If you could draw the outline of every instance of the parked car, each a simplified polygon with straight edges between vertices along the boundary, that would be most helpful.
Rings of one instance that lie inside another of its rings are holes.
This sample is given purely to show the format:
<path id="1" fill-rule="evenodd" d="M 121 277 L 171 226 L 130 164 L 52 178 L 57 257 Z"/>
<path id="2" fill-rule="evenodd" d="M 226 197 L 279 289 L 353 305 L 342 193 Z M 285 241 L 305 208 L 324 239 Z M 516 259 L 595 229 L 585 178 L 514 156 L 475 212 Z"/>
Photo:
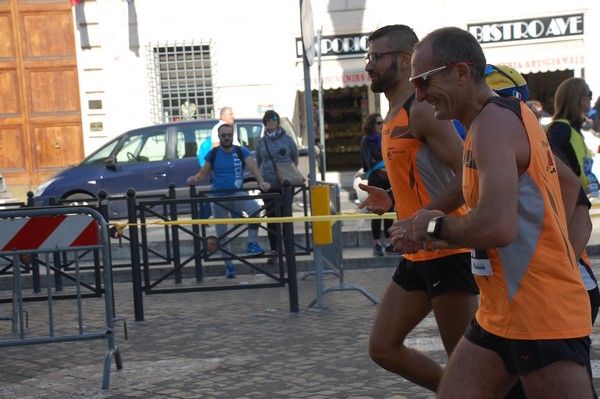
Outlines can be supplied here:
<path id="1" fill-rule="evenodd" d="M 0 209 L 11 209 L 18 208 L 21 203 L 19 199 L 13 197 L 7 185 L 5 180 L 0 173 Z"/>
<path id="2" fill-rule="evenodd" d="M 358 205 L 368 197 L 368 193 L 364 191 L 358 187 L 359 182 L 360 183 L 368 185 L 367 173 L 361 168 L 355 173 L 353 181 L 354 197 L 354 202 Z"/>
<path id="3" fill-rule="evenodd" d="M 197 155 L 198 149 L 202 141 L 209 136 L 217 120 L 194 120 L 143 127 L 126 132 L 111 140 L 86 158 L 79 164 L 63 170 L 42 183 L 34 192 L 35 203 L 39 205 L 49 205 L 51 196 L 58 200 L 68 200 L 72 204 L 89 204 L 94 203 L 100 190 L 105 189 L 111 197 L 124 196 L 128 188 L 134 188 L 139 196 L 157 196 L 165 195 L 171 182 L 175 184 L 178 198 L 189 196 L 189 187 L 185 180 L 200 169 Z M 241 144 L 252 151 L 263 130 L 262 119 L 257 118 L 236 119 L 235 126 Z M 124 201 L 109 201 L 110 217 L 125 217 Z M 298 146 L 298 138 L 293 127 L 287 118 L 282 118 L 281 124 Z M 307 151 L 299 147 L 302 160 L 300 167 L 304 171 L 308 170 Z M 206 180 L 197 186 L 201 189 L 209 189 L 210 181 Z M 245 182 L 254 181 L 253 176 L 246 170 Z"/>

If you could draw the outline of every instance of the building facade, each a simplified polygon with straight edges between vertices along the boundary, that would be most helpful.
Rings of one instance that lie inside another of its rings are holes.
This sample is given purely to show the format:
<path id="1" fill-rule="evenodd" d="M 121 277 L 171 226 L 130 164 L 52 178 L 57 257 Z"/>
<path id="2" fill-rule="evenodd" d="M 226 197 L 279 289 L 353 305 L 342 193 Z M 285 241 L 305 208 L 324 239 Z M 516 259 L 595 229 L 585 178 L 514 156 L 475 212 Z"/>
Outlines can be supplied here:
<path id="1" fill-rule="evenodd" d="M 302 58 L 299 1 L 264 0 L 252 3 L 244 0 L 208 1 L 186 0 L 83 0 L 71 9 L 77 84 L 77 92 L 69 95 L 76 99 L 81 152 L 73 152 L 77 158 L 89 154 L 109 139 L 129 129 L 170 120 L 215 117 L 222 106 L 232 106 L 237 117 L 258 117 L 267 109 L 273 109 L 290 118 L 308 145 Z M 573 0 L 567 3 L 556 0 L 523 2 L 504 0 L 502 8 L 472 7 L 472 3 L 464 0 L 424 0 L 417 3 L 391 2 L 384 0 L 311 0 L 314 25 L 321 51 L 320 63 L 316 59 L 310 70 L 313 102 L 315 137 L 323 133 L 328 170 L 357 170 L 360 166 L 359 147 L 362 123 L 370 112 L 387 112 L 386 99 L 369 91 L 369 79 L 363 70 L 368 33 L 384 25 L 400 23 L 411 26 L 420 37 L 439 27 L 451 25 L 467 29 L 478 38 L 490 63 L 511 65 L 524 74 L 530 86 L 530 97 L 542 101 L 547 111 L 551 111 L 554 90 L 563 79 L 572 76 L 585 77 L 593 91 L 600 92 L 600 59 L 593 39 L 600 37 L 600 3 L 590 0 Z M 58 1 L 32 0 L 0 0 L 0 17 L 3 7 L 14 11 L 24 3 L 33 8 Z M 42 173 L 31 173 L 30 183 L 34 185 L 68 162 L 48 166 Z M 54 88 L 43 87 L 38 94 L 47 97 Z M 0 108 L 0 122 L 7 114 Z M 23 145 L 35 147 L 36 143 L 29 141 Z"/>

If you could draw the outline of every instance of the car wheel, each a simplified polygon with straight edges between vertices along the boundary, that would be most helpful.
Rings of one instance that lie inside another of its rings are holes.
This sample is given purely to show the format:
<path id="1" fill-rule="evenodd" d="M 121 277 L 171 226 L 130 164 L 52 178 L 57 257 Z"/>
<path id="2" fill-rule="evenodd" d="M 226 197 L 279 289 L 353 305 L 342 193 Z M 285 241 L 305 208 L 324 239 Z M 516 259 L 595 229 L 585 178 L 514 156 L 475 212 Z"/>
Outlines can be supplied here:
<path id="1" fill-rule="evenodd" d="M 68 196 L 63 200 L 65 205 L 72 206 L 98 206 L 98 199 L 90 194 L 82 193 L 76 193 Z"/>

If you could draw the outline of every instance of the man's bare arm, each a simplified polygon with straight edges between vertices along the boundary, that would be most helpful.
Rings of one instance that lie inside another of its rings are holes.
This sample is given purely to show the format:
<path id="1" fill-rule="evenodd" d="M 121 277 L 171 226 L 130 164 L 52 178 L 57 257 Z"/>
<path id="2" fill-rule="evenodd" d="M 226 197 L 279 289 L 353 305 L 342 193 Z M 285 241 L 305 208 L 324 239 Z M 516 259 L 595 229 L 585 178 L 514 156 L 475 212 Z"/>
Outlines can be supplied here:
<path id="1" fill-rule="evenodd" d="M 413 103 L 411 111 L 411 133 L 415 137 L 425 141 L 435 156 L 455 173 L 454 177 L 439 197 L 435 199 L 430 203 L 425 206 L 425 209 L 438 209 L 448 213 L 456 209 L 465 203 L 462 194 L 462 163 L 463 141 L 458 134 L 452 122 L 445 120 L 439 120 L 435 118 L 433 109 L 431 105 L 424 102 Z"/>
<path id="2" fill-rule="evenodd" d="M 513 241 L 518 232 L 517 218 L 518 188 L 518 179 L 529 163 L 530 149 L 529 142 L 522 122 L 510 111 L 490 104 L 481 113 L 472 126 L 472 151 L 478 174 L 479 186 L 479 197 L 477 205 L 468 215 L 457 217 L 447 215 L 444 219 L 441 238 L 451 244 L 469 248 L 484 248 L 503 247 Z M 428 211 L 417 214 L 414 225 L 416 239 L 426 241 L 431 239 L 426 232 L 426 226 L 430 217 Z"/>

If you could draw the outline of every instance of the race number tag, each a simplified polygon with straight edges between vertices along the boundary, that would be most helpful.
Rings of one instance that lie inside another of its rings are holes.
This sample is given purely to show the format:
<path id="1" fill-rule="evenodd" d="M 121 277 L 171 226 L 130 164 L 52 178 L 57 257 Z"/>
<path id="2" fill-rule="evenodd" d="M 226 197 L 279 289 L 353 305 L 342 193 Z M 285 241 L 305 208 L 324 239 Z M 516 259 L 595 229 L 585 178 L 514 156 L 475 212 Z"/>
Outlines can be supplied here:
<path id="1" fill-rule="evenodd" d="M 490 261 L 487 254 L 486 250 L 471 249 L 471 268 L 472 274 L 482 276 L 492 276 L 493 272 Z"/>

